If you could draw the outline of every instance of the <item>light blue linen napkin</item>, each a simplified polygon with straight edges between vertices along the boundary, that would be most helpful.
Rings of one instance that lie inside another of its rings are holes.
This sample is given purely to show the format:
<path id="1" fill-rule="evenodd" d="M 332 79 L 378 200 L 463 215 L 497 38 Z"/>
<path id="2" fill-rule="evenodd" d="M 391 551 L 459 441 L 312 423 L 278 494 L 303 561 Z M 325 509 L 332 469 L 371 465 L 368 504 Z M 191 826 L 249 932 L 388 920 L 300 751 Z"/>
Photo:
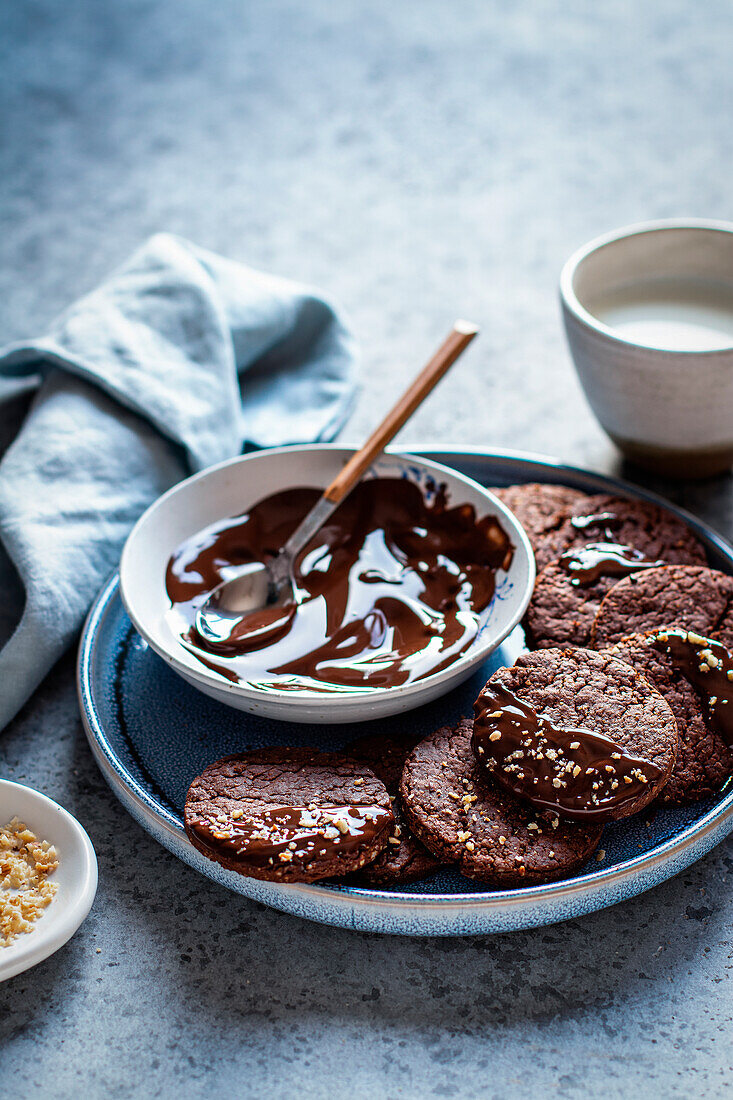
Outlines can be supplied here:
<path id="1" fill-rule="evenodd" d="M 17 712 L 76 635 L 94 595 L 118 561 L 124 539 L 138 516 L 157 496 L 181 478 L 248 448 L 332 439 L 348 416 L 354 399 L 356 366 L 353 340 L 333 306 L 314 290 L 252 270 L 169 235 L 157 234 L 100 287 L 67 310 L 44 337 L 0 351 L 0 466 L 0 730 Z"/>

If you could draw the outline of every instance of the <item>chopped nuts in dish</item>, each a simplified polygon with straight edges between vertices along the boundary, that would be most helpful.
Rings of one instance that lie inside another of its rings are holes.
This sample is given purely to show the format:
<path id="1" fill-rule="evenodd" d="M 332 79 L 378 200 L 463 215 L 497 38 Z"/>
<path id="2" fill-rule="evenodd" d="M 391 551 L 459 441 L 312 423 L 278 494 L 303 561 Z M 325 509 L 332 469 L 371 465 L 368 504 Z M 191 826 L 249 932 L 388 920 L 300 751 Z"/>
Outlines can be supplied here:
<path id="1" fill-rule="evenodd" d="M 57 891 L 57 884 L 47 881 L 59 865 L 56 849 L 45 840 L 40 841 L 30 829 L 15 817 L 7 825 L 0 828 L 0 948 L 10 945 L 18 935 L 29 932 L 33 929 L 33 924 L 52 901 Z"/>

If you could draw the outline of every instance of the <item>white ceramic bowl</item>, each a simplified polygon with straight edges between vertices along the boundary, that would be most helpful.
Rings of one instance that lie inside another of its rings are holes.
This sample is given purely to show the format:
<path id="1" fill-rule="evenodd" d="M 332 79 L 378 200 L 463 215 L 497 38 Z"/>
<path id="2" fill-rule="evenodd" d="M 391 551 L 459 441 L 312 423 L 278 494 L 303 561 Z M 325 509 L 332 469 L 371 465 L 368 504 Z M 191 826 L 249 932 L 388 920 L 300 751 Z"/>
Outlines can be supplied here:
<path id="1" fill-rule="evenodd" d="M 512 514 L 481 485 L 447 467 L 410 456 L 386 453 L 372 466 L 366 476 L 407 477 L 424 488 L 433 483 L 446 483 L 450 502 L 473 504 L 479 516 L 498 515 L 516 550 L 508 573 L 498 572 L 496 595 L 482 615 L 480 630 L 469 649 L 447 669 L 405 686 L 370 689 L 345 695 L 303 690 L 298 692 L 260 689 L 244 683 L 232 683 L 206 668 L 181 646 L 165 618 L 170 606 L 165 587 L 165 571 L 170 555 L 184 539 L 219 519 L 244 512 L 257 501 L 277 491 L 298 486 L 326 487 L 353 451 L 330 445 L 283 447 L 234 459 L 213 467 L 180 483 L 154 503 L 137 523 L 125 544 L 120 567 L 120 584 L 123 603 L 137 631 L 172 668 L 196 688 L 226 704 L 253 713 L 287 721 L 329 723 L 363 721 L 411 709 L 431 701 L 468 677 L 520 621 L 531 595 L 535 574 L 534 557 L 526 535 Z"/>
<path id="2" fill-rule="evenodd" d="M 97 885 L 97 863 L 94 849 L 85 830 L 68 812 L 44 795 L 25 786 L 6 780 L 0 780 L 0 816 L 3 826 L 16 816 L 29 827 L 40 840 L 47 840 L 56 847 L 60 864 L 50 880 L 58 884 L 57 894 L 30 931 L 20 935 L 8 946 L 0 949 L 0 981 L 13 977 L 50 956 L 67 942 L 87 916 L 95 896 Z"/>
<path id="3" fill-rule="evenodd" d="M 649 468 L 676 476 L 705 476 L 728 469 L 733 462 L 733 345 L 712 350 L 671 350 L 634 342 L 594 316 L 593 301 L 633 285 L 658 284 L 661 279 L 712 282 L 733 288 L 733 223 L 687 219 L 644 223 L 618 230 L 587 243 L 566 262 L 561 275 L 560 292 L 565 328 L 574 363 L 587 398 L 602 427 L 629 458 Z"/>

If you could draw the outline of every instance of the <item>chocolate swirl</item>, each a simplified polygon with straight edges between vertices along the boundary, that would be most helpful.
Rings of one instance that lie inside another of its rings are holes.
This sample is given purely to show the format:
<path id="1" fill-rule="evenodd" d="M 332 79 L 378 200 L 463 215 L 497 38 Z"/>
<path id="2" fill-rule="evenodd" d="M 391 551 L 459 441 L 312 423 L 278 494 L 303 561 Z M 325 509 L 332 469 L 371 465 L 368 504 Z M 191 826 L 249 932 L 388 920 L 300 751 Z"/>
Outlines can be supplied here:
<path id="1" fill-rule="evenodd" d="M 608 540 L 612 540 L 612 536 L 611 532 L 613 527 L 618 525 L 620 521 L 619 516 L 615 513 L 608 511 L 576 516 L 571 517 L 571 524 L 577 531 L 586 530 L 593 527 L 601 529 Z"/>
<path id="2" fill-rule="evenodd" d="M 480 614 L 494 596 L 496 570 L 508 570 L 515 549 L 495 516 L 478 517 L 471 505 L 448 506 L 444 487 L 436 487 L 428 500 L 417 485 L 406 479 L 370 479 L 357 486 L 295 561 L 296 605 L 264 610 L 254 622 L 252 616 L 243 617 L 222 644 L 209 644 L 193 628 L 197 609 L 233 566 L 272 559 L 320 495 L 319 489 L 292 489 L 264 498 L 244 515 L 218 522 L 188 539 L 168 562 L 166 585 L 171 604 L 167 622 L 182 644 L 205 665 L 230 680 L 286 690 L 349 691 L 406 684 L 446 668 L 472 644 L 480 626 Z"/>
<path id="3" fill-rule="evenodd" d="M 653 568 L 666 564 L 662 561 L 649 559 L 640 551 L 631 546 L 608 541 L 603 541 L 571 549 L 562 554 L 559 560 L 562 568 L 569 574 L 573 585 L 584 587 L 591 585 L 603 577 L 623 577 L 643 569 Z"/>
<path id="4" fill-rule="evenodd" d="M 381 807 L 350 805 L 326 807 L 313 805 L 309 806 L 285 806 L 259 811 L 249 819 L 244 815 L 238 819 L 231 812 L 209 817 L 197 823 L 194 828 L 196 834 L 205 846 L 231 860 L 238 860 L 260 867 L 297 860 L 307 862 L 309 858 L 334 856 L 369 844 L 395 822 L 390 810 Z"/>
<path id="5" fill-rule="evenodd" d="M 550 810 L 570 819 L 603 821 L 613 819 L 623 807 L 637 800 L 646 785 L 659 779 L 663 770 L 650 761 L 628 753 L 610 737 L 587 730 L 559 727 L 503 685 L 489 683 L 477 700 L 472 746 L 476 759 L 497 781 L 516 795 L 541 809 Z"/>

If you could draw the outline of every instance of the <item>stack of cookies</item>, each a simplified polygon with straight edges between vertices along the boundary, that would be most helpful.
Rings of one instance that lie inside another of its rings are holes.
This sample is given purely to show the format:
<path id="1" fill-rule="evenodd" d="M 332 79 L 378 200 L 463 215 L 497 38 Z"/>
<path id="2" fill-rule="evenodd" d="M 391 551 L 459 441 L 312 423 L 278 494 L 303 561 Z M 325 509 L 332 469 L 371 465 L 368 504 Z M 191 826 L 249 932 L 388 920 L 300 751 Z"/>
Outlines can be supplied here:
<path id="1" fill-rule="evenodd" d="M 733 680 L 729 648 L 733 646 L 733 577 L 707 567 L 704 548 L 684 521 L 653 504 L 604 495 L 589 495 L 556 486 L 524 485 L 496 491 L 524 525 L 535 550 L 539 574 L 524 623 L 529 648 L 538 649 L 582 646 L 613 656 L 632 666 L 661 693 L 676 718 L 679 742 L 674 770 L 660 797 L 666 804 L 683 805 L 715 794 L 733 773 L 733 720 L 726 722 L 727 683 Z M 664 639 L 665 629 L 685 633 L 685 640 Z M 558 504 L 558 491 L 566 496 Z"/>
<path id="2" fill-rule="evenodd" d="M 499 887 L 515 887 L 563 879 L 581 867 L 598 847 L 604 823 L 638 813 L 656 800 L 676 806 L 714 795 L 733 772 L 733 577 L 708 568 L 703 547 L 683 521 L 652 504 L 605 495 L 592 496 L 560 486 L 525 485 L 495 490 L 526 528 L 537 557 L 538 577 L 524 626 L 530 651 L 492 676 L 475 701 L 474 715 L 419 738 L 371 736 L 351 744 L 339 755 L 302 748 L 269 749 L 237 755 L 211 765 L 190 785 L 184 821 L 191 842 L 206 856 L 245 875 L 281 882 L 311 882 L 335 877 L 372 886 L 393 886 L 419 880 L 442 866 L 453 865 L 467 877 Z"/>

